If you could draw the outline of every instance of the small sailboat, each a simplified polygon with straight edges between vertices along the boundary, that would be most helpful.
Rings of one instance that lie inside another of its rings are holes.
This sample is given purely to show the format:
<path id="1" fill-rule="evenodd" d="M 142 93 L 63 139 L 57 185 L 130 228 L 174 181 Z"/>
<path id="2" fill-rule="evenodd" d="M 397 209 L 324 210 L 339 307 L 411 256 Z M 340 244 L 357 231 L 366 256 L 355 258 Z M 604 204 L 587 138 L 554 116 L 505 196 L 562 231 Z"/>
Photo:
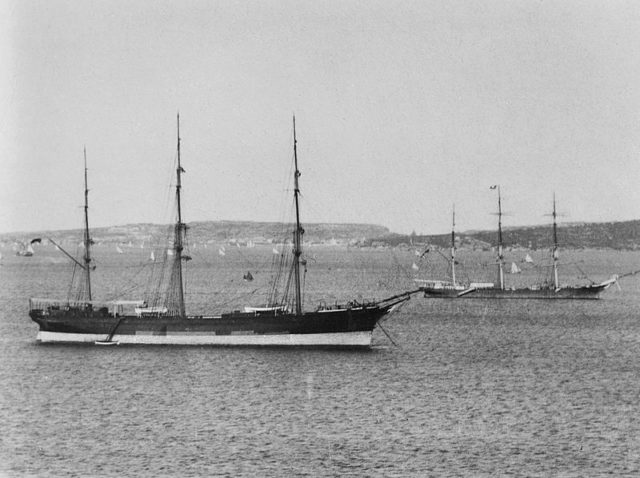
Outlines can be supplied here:
<path id="1" fill-rule="evenodd" d="M 30 244 L 26 245 L 28 246 L 21 245 L 21 247 L 16 251 L 16 255 L 22 257 L 30 257 L 34 255 L 34 250 Z"/>
<path id="2" fill-rule="evenodd" d="M 41 342 L 74 342 L 87 343 L 110 342 L 115 338 L 120 344 L 170 344 L 181 345 L 310 346 L 370 347 L 373 331 L 383 317 L 410 298 L 415 291 L 401 293 L 379 301 L 352 300 L 346 303 L 329 306 L 322 303 L 312 311 L 304 311 L 300 267 L 304 265 L 299 205 L 300 187 L 294 117 L 294 199 L 296 216 L 292 257 L 287 283 L 291 285 L 292 295 L 284 294 L 278 303 L 273 303 L 266 307 L 249 307 L 244 310 L 200 315 L 187 315 L 184 294 L 183 266 L 187 227 L 182 218 L 181 203 L 182 176 L 185 172 L 181 165 L 179 116 L 178 119 L 176 185 L 176 222 L 173 228 L 172 255 L 168 264 L 168 283 L 161 302 L 120 301 L 98 306 L 95 302 L 86 301 L 60 306 L 59 302 L 31 298 L 29 315 L 39 326 L 37 340 Z M 87 278 L 90 258 L 86 252 Z M 132 313 L 126 309 L 132 305 L 137 309 Z"/>
<path id="3" fill-rule="evenodd" d="M 526 263 L 528 263 L 533 264 L 534 262 L 530 254 L 526 254 L 524 261 Z"/>
<path id="4" fill-rule="evenodd" d="M 514 262 L 512 262 L 510 270 L 511 275 L 512 274 L 517 274 L 522 272 L 521 268 Z"/>
<path id="5" fill-rule="evenodd" d="M 41 238 L 33 238 L 30 242 L 26 244 L 24 243 L 20 243 L 16 252 L 16 256 L 26 257 L 30 257 L 34 255 L 35 251 L 32 245 L 41 243 Z"/>

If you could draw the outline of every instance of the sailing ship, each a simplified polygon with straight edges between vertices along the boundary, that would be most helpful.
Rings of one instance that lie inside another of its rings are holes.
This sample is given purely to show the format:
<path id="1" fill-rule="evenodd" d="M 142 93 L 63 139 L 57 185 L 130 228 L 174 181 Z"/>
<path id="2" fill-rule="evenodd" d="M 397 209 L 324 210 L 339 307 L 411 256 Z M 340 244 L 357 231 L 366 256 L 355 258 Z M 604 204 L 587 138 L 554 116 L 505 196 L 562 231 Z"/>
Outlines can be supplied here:
<path id="1" fill-rule="evenodd" d="M 380 301 L 351 301 L 344 305 L 320 306 L 312 311 L 303 311 L 301 283 L 302 227 L 300 222 L 299 199 L 300 192 L 295 117 L 293 121 L 293 146 L 295 166 L 294 181 L 294 196 L 296 220 L 293 236 L 292 266 L 289 273 L 295 295 L 291 307 L 287 301 L 277 305 L 209 315 L 186 315 L 182 262 L 188 257 L 184 254 L 187 226 L 183 221 L 181 207 L 182 169 L 180 153 L 180 125 L 178 117 L 176 184 L 175 188 L 176 208 L 176 221 L 173 227 L 173 243 L 167 258 L 170 262 L 170 272 L 164 304 L 149 304 L 136 301 L 119 301 L 102 304 L 91 300 L 90 293 L 84 300 L 70 301 L 54 301 L 43 299 L 31 299 L 29 315 L 39 325 L 38 342 L 149 344 L 252 346 L 322 346 L 367 347 L 371 345 L 373 331 L 383 317 L 408 299 L 415 291 L 402 293 Z M 87 287 L 90 291 L 90 242 L 87 218 L 85 224 L 85 251 L 84 268 Z"/>
<path id="2" fill-rule="evenodd" d="M 425 297 L 446 298 L 514 299 L 598 299 L 600 294 L 618 280 L 616 275 L 602 282 L 585 285 L 569 286 L 561 286 L 558 277 L 559 247 L 557 233 L 557 218 L 555 194 L 553 200 L 553 236 L 552 257 L 553 281 L 548 281 L 542 284 L 528 287 L 506 287 L 505 282 L 505 263 L 503 251 L 502 218 L 502 209 L 500 188 L 498 184 L 490 188 L 498 191 L 498 248 L 496 260 L 497 268 L 497 284 L 488 282 L 473 282 L 464 284 L 456 281 L 455 274 L 455 226 L 452 230 L 451 259 L 452 281 L 425 280 L 421 279 L 416 280 Z M 517 264 L 513 263 L 510 271 L 513 275 L 522 271 Z M 528 254 L 524 262 L 533 262 Z"/>

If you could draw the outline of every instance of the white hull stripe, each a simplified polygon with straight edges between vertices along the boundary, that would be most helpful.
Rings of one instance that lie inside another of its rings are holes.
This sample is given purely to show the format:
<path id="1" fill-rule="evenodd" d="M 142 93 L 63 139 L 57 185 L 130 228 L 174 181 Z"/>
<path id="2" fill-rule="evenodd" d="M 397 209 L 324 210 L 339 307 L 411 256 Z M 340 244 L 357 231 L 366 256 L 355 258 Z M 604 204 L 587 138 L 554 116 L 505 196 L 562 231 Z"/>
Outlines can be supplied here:
<path id="1" fill-rule="evenodd" d="M 268 346 L 371 346 L 372 331 L 311 334 L 245 335 L 114 335 L 112 341 L 122 344 L 169 345 L 217 345 L 224 346 L 245 345 Z M 85 334 L 39 331 L 37 337 L 37 341 L 43 343 L 92 343 L 106 340 L 105 334 Z"/>

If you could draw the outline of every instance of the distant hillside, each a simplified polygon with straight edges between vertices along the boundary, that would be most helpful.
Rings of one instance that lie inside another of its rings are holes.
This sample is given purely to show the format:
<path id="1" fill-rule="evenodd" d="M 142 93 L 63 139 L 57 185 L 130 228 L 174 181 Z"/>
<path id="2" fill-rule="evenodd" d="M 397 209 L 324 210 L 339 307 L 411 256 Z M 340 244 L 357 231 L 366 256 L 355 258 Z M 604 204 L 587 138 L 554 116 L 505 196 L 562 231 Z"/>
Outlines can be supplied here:
<path id="1" fill-rule="evenodd" d="M 558 241 L 562 247 L 574 249 L 585 248 L 603 248 L 635 250 L 640 248 L 640 220 L 619 222 L 558 225 Z M 553 240 L 551 226 L 530 226 L 532 227 L 508 228 L 503 230 L 503 240 L 506 247 L 536 249 L 549 248 Z M 451 234 L 431 235 L 402 235 L 392 233 L 368 239 L 366 245 L 395 247 L 404 244 L 428 244 L 443 247 L 450 247 Z M 459 248 L 488 249 L 495 245 L 497 241 L 497 231 L 458 232 Z"/>
<path id="2" fill-rule="evenodd" d="M 189 222 L 188 239 L 193 243 L 226 243 L 231 242 L 246 243 L 250 241 L 255 244 L 281 242 L 284 237 L 291 238 L 292 225 L 284 226 L 280 223 L 268 222 L 234 221 Z M 367 238 L 388 235 L 390 232 L 388 228 L 382 226 L 366 224 L 351 224 L 313 223 L 304 225 L 305 230 L 304 239 L 306 243 L 344 244 L 362 242 Z M 91 235 L 95 243 L 136 243 L 161 241 L 171 233 L 173 226 L 153 224 L 131 224 L 127 225 L 91 229 Z M 36 237 L 50 237 L 57 242 L 76 242 L 82 239 L 82 230 L 45 231 L 7 234 L 0 235 L 0 241 L 5 243 L 24 242 Z"/>
<path id="3" fill-rule="evenodd" d="M 348 244 L 369 247 L 396 247 L 402 245 L 419 245 L 426 244 L 449 248 L 451 234 L 431 235 L 404 235 L 390 232 L 388 228 L 379 225 L 316 223 L 305 225 L 304 241 L 308 244 Z M 291 238 L 292 226 L 284 227 L 281 223 L 240 221 L 209 221 L 189 223 L 189 239 L 191 243 L 242 243 L 266 244 L 281 242 L 283 238 Z M 634 250 L 640 248 L 640 220 L 621 222 L 573 224 L 563 224 L 558 227 L 559 242 L 563 248 L 605 248 Z M 96 243 L 124 243 L 161 242 L 171 235 L 172 226 L 153 224 L 131 224 L 127 225 L 92 229 L 92 237 Z M 503 231 L 505 247 L 534 249 L 549 248 L 552 242 L 551 226 L 534 226 L 530 227 L 508 228 Z M 70 230 L 6 234 L 0 235 L 0 242 L 7 244 L 27 241 L 36 237 L 52 237 L 57 243 L 77 242 L 81 240 L 82 230 Z M 496 244 L 496 231 L 470 231 L 456 234 L 460 248 L 477 249 L 489 249 Z"/>

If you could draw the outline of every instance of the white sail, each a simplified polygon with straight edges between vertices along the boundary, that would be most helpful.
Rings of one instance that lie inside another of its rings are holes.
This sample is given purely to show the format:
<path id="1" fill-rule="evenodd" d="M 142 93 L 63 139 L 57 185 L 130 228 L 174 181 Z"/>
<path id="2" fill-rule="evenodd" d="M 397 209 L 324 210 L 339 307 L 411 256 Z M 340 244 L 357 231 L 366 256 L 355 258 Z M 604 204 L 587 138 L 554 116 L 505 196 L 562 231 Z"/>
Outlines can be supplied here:
<path id="1" fill-rule="evenodd" d="M 412 268 L 417 271 L 418 269 L 419 271 L 419 267 L 415 262 L 412 264 Z"/>
<path id="2" fill-rule="evenodd" d="M 521 272 L 521 270 L 517 265 L 515 262 L 512 262 L 510 273 L 511 272 L 512 274 L 516 274 Z"/>
<path id="3" fill-rule="evenodd" d="M 525 262 L 528 263 L 532 263 L 534 262 L 530 255 L 528 253 L 525 258 Z"/>
<path id="4" fill-rule="evenodd" d="M 218 254 L 221 256 L 225 256 L 226 254 L 225 248 L 224 247 L 220 247 L 218 251 Z"/>
<path id="5" fill-rule="evenodd" d="M 273 254 L 279 255 L 280 253 L 280 251 L 278 249 L 274 248 L 272 250 Z"/>
<path id="6" fill-rule="evenodd" d="M 124 253 L 123 252 L 123 251 L 117 244 L 116 247 L 116 251 L 120 254 Z"/>
<path id="7" fill-rule="evenodd" d="M 154 251 L 151 251 L 150 257 L 150 261 L 153 261 L 154 263 L 155 259 Z"/>

